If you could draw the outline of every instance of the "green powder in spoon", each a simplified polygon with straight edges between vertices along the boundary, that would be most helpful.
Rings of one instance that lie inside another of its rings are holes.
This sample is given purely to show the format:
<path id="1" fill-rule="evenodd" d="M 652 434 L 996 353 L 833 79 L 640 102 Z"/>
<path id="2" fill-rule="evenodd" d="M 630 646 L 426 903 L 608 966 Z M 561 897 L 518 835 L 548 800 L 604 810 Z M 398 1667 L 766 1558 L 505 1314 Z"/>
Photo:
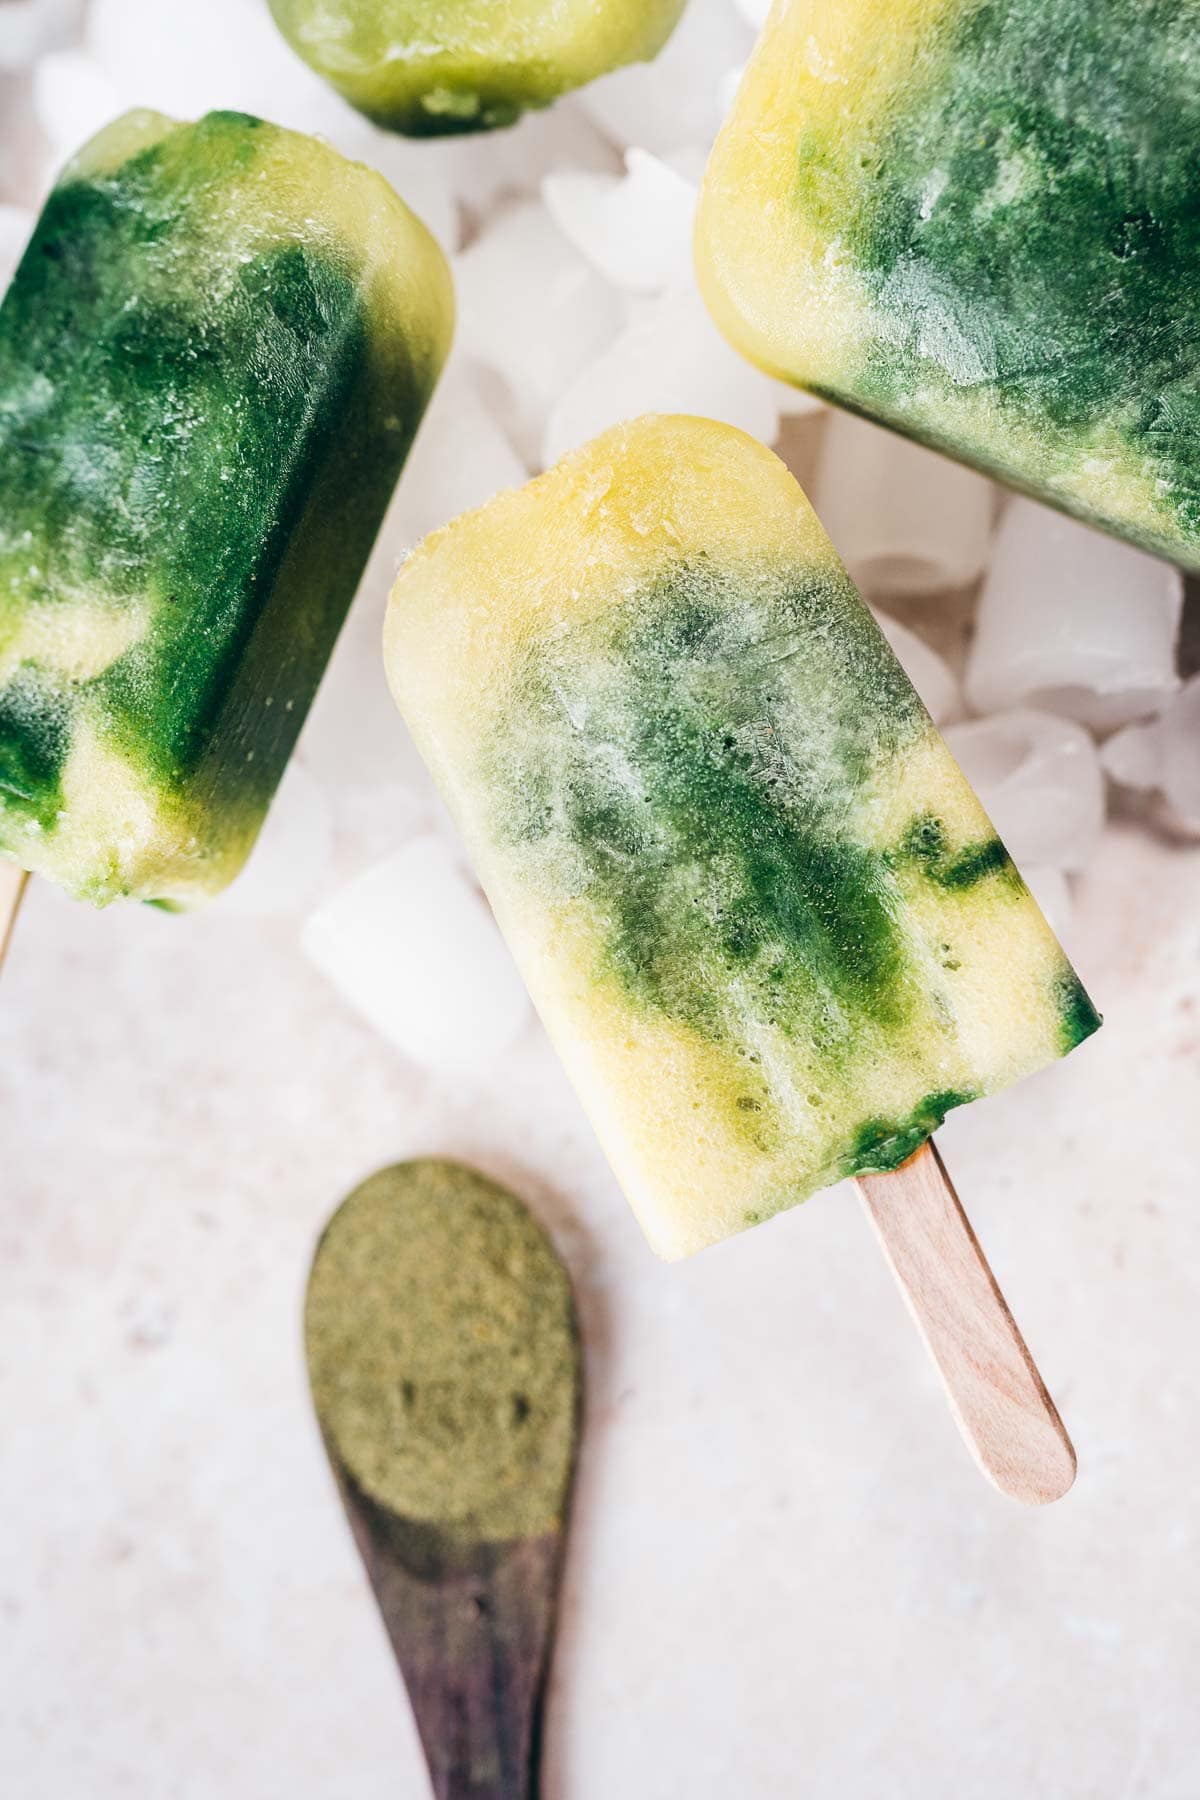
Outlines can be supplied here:
<path id="1" fill-rule="evenodd" d="M 570 1483 L 579 1400 L 579 1349 L 569 1280 L 546 1234 L 517 1199 L 481 1174 L 448 1161 L 428 1159 L 384 1169 L 357 1188 L 336 1212 L 318 1245 L 304 1310 L 306 1347 L 314 1403 L 329 1450 L 362 1493 L 390 1512 L 457 1541 L 501 1542 L 539 1534 L 560 1524 Z"/>

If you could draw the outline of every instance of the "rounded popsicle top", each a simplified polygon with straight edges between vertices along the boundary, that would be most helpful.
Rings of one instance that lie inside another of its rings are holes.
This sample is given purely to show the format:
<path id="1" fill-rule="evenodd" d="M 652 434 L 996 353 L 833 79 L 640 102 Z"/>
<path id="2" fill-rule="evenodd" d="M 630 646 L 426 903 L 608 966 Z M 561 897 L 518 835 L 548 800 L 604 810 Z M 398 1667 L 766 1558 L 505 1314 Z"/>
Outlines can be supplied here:
<path id="1" fill-rule="evenodd" d="M 497 917 L 653 1247 L 675 1257 L 757 1222 L 843 1174 L 896 1167 L 957 1107 L 1052 1061 L 1096 1028 L 1097 1016 L 1014 866 L 784 464 L 733 428 L 696 418 L 651 417 L 612 429 L 519 491 L 504 493 L 426 540 L 399 572 L 384 633 L 391 689 L 466 838 Z"/>
<path id="2" fill-rule="evenodd" d="M 48 200 L 0 313 L 0 853 L 99 904 L 122 895 L 188 906 L 229 882 L 248 853 L 297 735 L 448 347 L 454 314 L 449 268 L 431 236 L 381 177 L 315 140 L 233 112 L 182 125 L 144 110 L 117 120 L 70 162 Z"/>
<path id="3" fill-rule="evenodd" d="M 393 588 L 384 646 L 422 632 L 416 609 L 433 602 L 435 588 L 478 598 L 481 580 L 504 601 L 503 609 L 470 607 L 471 629 L 484 632 L 492 622 L 506 644 L 519 626 L 544 622 L 547 611 L 574 615 L 611 604 L 614 577 L 623 582 L 688 555 L 689 546 L 701 542 L 709 556 L 762 554 L 836 563 L 836 554 L 787 467 L 768 447 L 734 427 L 694 416 L 654 414 L 616 425 L 518 489 L 507 490 L 427 536 L 406 559 Z M 523 562 L 525 578 L 515 589 L 506 577 L 510 559 Z M 402 680 L 405 660 L 397 654 L 393 664 Z M 731 490 L 737 492 L 737 507 L 728 504 Z"/>
<path id="4" fill-rule="evenodd" d="M 526 0 L 458 0 L 450 7 L 438 0 L 270 0 L 278 26 L 298 53 L 351 103 L 382 126 L 420 137 L 509 126 L 527 109 L 545 106 L 562 94 L 620 66 L 657 55 L 681 15 L 685 0 Z"/>
<path id="5" fill-rule="evenodd" d="M 305 1341 L 314 1404 L 332 1457 L 361 1494 L 378 1507 L 451 1543 L 506 1542 L 551 1531 L 561 1523 L 572 1474 L 580 1396 L 579 1342 L 569 1279 L 544 1230 L 515 1196 L 466 1166 L 439 1159 L 421 1159 L 382 1170 L 358 1187 L 337 1211 L 321 1238 L 312 1267 L 305 1309 Z"/>
<path id="6" fill-rule="evenodd" d="M 1200 268 L 1195 216 L 1194 148 L 1200 128 L 1194 7 L 1065 0 L 1051 8 L 1024 0 L 817 0 L 774 7 L 710 160 L 696 222 L 699 281 L 714 318 L 733 343 L 759 364 L 1174 560 L 1200 567 L 1200 398 L 1192 298 Z"/>

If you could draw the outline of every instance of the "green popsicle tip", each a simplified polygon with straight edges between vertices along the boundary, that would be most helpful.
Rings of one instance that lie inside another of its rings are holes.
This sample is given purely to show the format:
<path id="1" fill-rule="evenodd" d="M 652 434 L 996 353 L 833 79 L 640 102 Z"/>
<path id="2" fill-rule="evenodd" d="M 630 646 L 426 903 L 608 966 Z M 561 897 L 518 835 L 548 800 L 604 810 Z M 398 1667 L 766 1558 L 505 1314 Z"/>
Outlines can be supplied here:
<path id="1" fill-rule="evenodd" d="M 1200 568 L 1200 399 L 1193 297 L 1200 270 L 1200 213 L 1194 163 L 1200 128 L 1200 49 L 1192 0 L 1058 0 L 842 0 L 835 8 L 775 7 L 710 160 L 697 221 L 697 259 L 704 294 L 729 338 L 765 367 L 1168 558 Z"/>
<path id="2" fill-rule="evenodd" d="M 277 25 L 298 53 L 351 103 L 381 126 L 421 138 L 511 126 L 527 109 L 544 107 L 561 95 L 613 69 L 657 55 L 683 11 L 685 0 L 538 0 L 456 0 L 452 6 L 441 0 L 270 0 Z"/>

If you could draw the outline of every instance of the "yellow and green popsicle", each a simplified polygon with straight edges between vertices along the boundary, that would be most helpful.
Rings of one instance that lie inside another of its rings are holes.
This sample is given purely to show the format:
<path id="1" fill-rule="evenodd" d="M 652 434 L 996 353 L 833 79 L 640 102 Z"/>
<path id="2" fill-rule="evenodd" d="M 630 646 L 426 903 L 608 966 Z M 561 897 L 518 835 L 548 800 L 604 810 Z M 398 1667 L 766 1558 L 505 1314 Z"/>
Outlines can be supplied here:
<path id="1" fill-rule="evenodd" d="M 700 282 L 713 315 L 732 342 L 761 366 L 988 472 L 1090 522 L 1187 566 L 1200 568 L 1200 371 L 1195 314 L 1200 248 L 1195 152 L 1200 141 L 1200 34 L 1194 0 L 1188 0 L 777 0 L 708 166 L 695 238 Z"/>
<path id="2" fill-rule="evenodd" d="M 382 179 L 317 142 L 243 115 L 218 112 L 193 125 L 138 111 L 102 131 L 67 168 L 50 197 L 0 313 L 0 854 L 99 904 L 121 896 L 186 906 L 212 895 L 235 875 L 252 844 L 307 711 L 445 355 L 454 315 L 448 269 L 433 240 Z"/>
<path id="3" fill-rule="evenodd" d="M 272 13 L 290 43 L 308 63 L 358 109 L 380 125 L 418 137 L 511 126 L 526 109 L 543 107 L 566 92 L 628 63 L 654 58 L 683 12 L 685 0 L 504 0 L 303 0 L 270 0 Z"/>
<path id="4" fill-rule="evenodd" d="M 1086 993 L 787 469 L 770 451 L 732 428 L 693 418 L 650 417 L 609 432 L 521 490 L 504 494 L 427 539 L 401 570 L 389 608 L 384 647 L 393 691 L 459 825 L 535 1000 L 654 1249 L 678 1258 L 761 1220 L 850 1173 L 894 1169 L 922 1144 L 950 1109 L 1006 1086 L 1070 1050 L 1099 1024 Z"/>

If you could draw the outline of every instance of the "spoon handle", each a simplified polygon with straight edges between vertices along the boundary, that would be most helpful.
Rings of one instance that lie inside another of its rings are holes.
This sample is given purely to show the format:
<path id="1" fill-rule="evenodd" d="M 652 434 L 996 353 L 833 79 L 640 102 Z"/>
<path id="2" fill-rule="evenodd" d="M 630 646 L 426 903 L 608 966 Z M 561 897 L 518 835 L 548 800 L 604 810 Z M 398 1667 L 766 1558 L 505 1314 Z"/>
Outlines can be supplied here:
<path id="1" fill-rule="evenodd" d="M 1000 1491 L 1026 1504 L 1044 1504 L 1060 1498 L 1072 1485 L 1076 1470 L 1075 1454 L 1065 1428 L 969 1222 L 932 1140 L 899 1168 L 887 1174 L 858 1175 L 856 1183 L 892 1271 L 947 1390 L 950 1405 L 966 1443 L 984 1474 Z"/>
<path id="2" fill-rule="evenodd" d="M 389 1547 L 366 1512 L 345 1495 L 350 1522 L 405 1681 L 437 1800 L 537 1800 L 541 1714 L 561 1556 L 561 1533 L 555 1532 L 497 1549 L 488 1567 L 477 1571 L 430 1570 L 428 1578 L 413 1573 Z"/>

